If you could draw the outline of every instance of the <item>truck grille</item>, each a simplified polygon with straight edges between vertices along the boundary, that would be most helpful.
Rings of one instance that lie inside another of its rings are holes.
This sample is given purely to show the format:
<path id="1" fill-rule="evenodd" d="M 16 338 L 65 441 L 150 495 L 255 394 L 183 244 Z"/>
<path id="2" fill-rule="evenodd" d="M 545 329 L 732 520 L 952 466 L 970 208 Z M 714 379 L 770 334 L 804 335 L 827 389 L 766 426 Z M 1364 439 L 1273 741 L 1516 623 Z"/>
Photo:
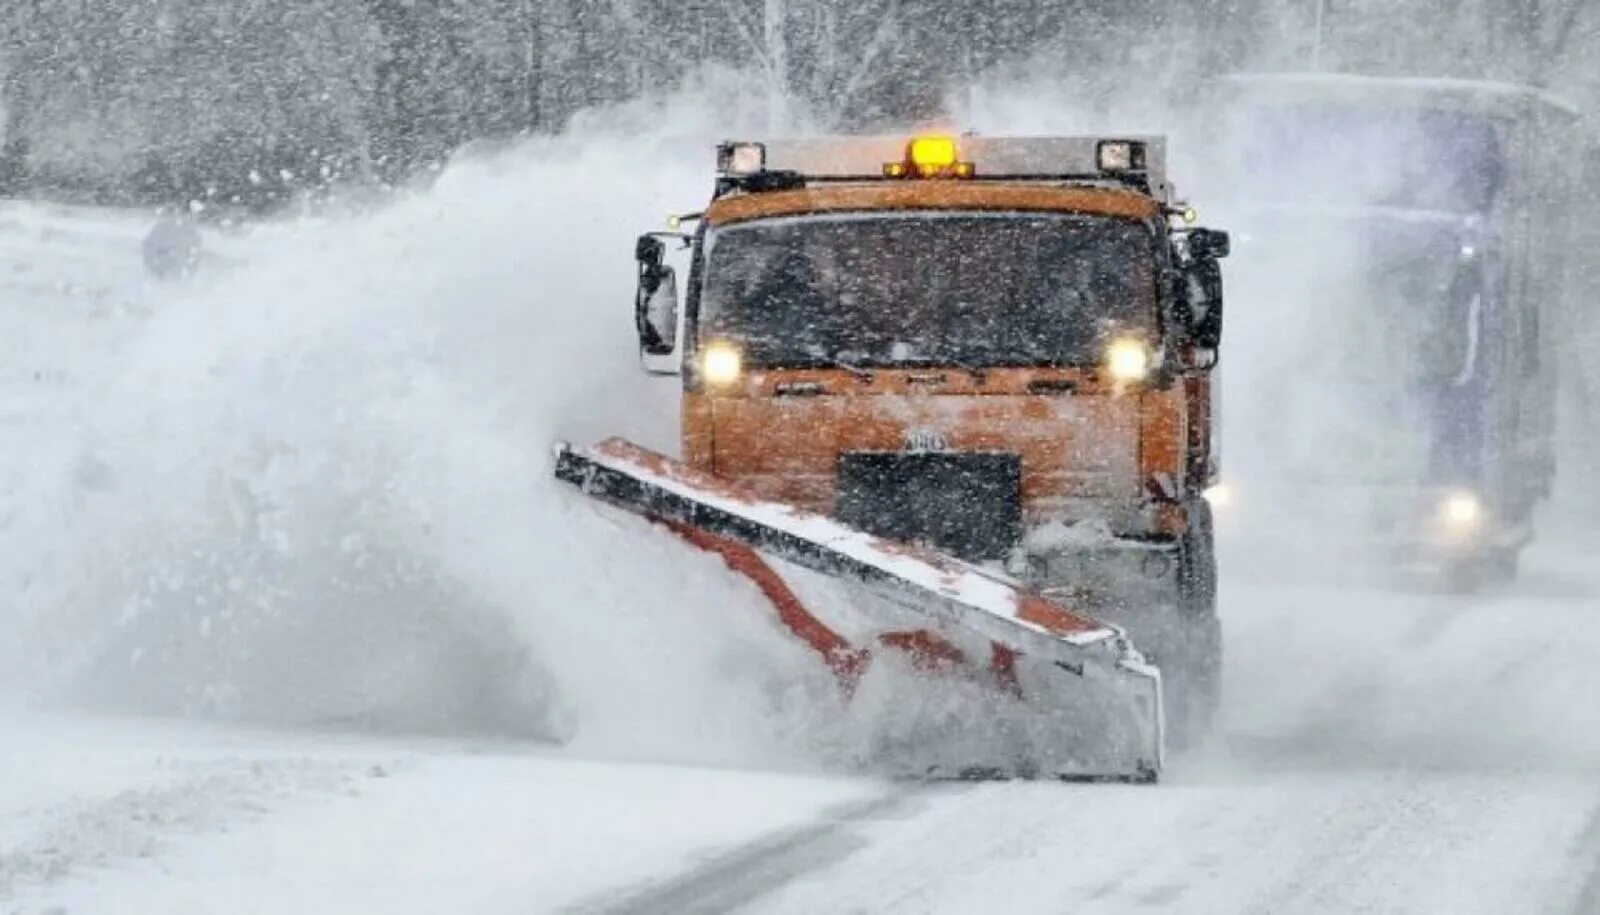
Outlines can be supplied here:
<path id="1" fill-rule="evenodd" d="M 848 525 L 893 540 L 924 543 L 971 561 L 1003 558 L 1021 536 L 1021 460 L 1019 455 L 997 453 L 905 452 L 853 452 L 840 455 L 837 468 L 838 478 L 837 518 Z"/>

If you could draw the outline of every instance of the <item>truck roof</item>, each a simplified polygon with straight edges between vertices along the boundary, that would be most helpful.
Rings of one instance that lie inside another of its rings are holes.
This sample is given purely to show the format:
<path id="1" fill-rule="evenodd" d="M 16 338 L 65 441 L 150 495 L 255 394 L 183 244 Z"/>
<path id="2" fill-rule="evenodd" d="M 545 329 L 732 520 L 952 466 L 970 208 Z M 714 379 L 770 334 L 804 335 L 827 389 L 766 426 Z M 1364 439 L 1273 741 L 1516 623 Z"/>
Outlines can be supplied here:
<path id="1" fill-rule="evenodd" d="M 1373 101 L 1396 106 L 1426 104 L 1459 108 L 1469 108 L 1511 115 L 1530 103 L 1573 118 L 1582 116 L 1577 107 L 1559 96 L 1537 87 L 1502 82 L 1449 78 L 1376 76 L 1356 74 L 1301 72 L 1231 73 L 1217 78 L 1218 83 L 1231 86 L 1260 97 L 1278 97 L 1286 100 L 1313 97 L 1344 101 Z"/>
<path id="2" fill-rule="evenodd" d="M 1163 203 L 1172 203 L 1172 190 L 1167 178 L 1165 137 L 1149 135 L 994 137 L 967 134 L 954 137 L 961 161 L 972 165 L 971 181 L 981 184 L 986 181 L 1039 182 L 1136 189 Z M 826 182 L 853 181 L 917 183 L 921 178 L 885 178 L 886 165 L 905 161 L 912 136 L 903 135 L 838 136 L 740 141 L 723 146 L 760 146 L 763 151 L 762 173 L 792 175 L 803 181 Z M 1137 170 L 1115 173 L 1100 169 L 1099 156 L 1102 144 L 1122 142 L 1143 145 L 1143 161 Z"/>

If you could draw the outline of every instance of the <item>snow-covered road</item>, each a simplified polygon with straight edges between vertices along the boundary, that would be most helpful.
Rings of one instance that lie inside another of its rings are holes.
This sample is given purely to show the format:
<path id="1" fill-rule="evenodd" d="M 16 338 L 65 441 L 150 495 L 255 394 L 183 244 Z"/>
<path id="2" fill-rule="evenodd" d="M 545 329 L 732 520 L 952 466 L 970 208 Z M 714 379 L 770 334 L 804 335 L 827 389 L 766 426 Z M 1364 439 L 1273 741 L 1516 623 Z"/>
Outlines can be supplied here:
<path id="1" fill-rule="evenodd" d="M 625 312 L 636 187 L 597 191 L 585 176 L 639 169 L 603 161 L 511 161 L 446 176 L 434 194 L 377 219 L 262 245 L 267 266 L 172 288 L 148 283 L 136 268 L 137 218 L 9 205 L 0 210 L 5 460 L 0 461 L 0 573 L 12 597 L 0 622 L 0 913 L 723 911 L 840 912 L 1600 912 L 1600 577 L 1588 530 L 1547 535 L 1516 585 L 1466 597 L 1413 588 L 1281 581 L 1240 548 L 1224 551 L 1227 703 L 1214 745 L 1173 761 L 1161 786 L 1131 787 L 1016 783 L 909 785 L 824 774 L 808 735 L 826 728 L 802 674 L 811 660 L 770 631 L 757 597 L 706 560 L 556 494 L 540 463 L 552 438 L 667 434 L 671 415 L 636 381 Z M 669 202 L 702 192 L 698 166 L 655 195 Z M 575 212 L 559 240 L 539 226 L 548 211 Z M 599 246 L 621 253 L 585 271 Z"/>
<path id="2" fill-rule="evenodd" d="M 1600 694 L 1600 575 L 1585 576 L 1576 554 L 1538 550 L 1522 586 L 1476 599 L 1239 585 L 1229 593 L 1229 703 L 1222 735 L 1206 752 L 1177 759 L 1160 787 L 1028 783 L 908 785 L 714 767 L 587 761 L 549 747 L 486 740 L 382 738 L 36 714 L 0 718 L 0 896 L 14 912 L 106 912 L 107 900 L 136 900 L 124 912 L 531 912 L 535 911 L 1010 912 L 1598 912 L 1600 901 L 1600 713 L 1588 699 Z"/>

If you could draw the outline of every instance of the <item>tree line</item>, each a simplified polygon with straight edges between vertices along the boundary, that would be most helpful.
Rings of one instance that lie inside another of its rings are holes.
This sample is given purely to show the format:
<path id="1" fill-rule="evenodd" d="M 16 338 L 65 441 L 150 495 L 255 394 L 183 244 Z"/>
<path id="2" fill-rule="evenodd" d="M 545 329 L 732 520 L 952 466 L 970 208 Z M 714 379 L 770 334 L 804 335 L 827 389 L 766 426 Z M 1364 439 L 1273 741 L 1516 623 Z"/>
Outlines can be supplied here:
<path id="1" fill-rule="evenodd" d="M 936 116 L 951 87 L 999 68 L 1029 66 L 1097 94 L 1161 75 L 1180 87 L 1213 71 L 1252 65 L 1303 67 L 1311 51 L 1330 65 L 1380 70 L 1417 65 L 1419 48 L 1436 54 L 1435 69 L 1495 67 L 1507 78 L 1548 81 L 1584 26 L 1586 0 L 1201 0 L 1179 4 L 1160 0 L 485 0 L 12 0 L 0 5 L 0 193 L 52 194 L 120 204 L 168 204 L 201 199 L 261 210 L 333 182 L 385 185 L 436 165 L 470 140 L 557 131 L 579 110 L 677 86 L 710 67 L 738 74 L 765 103 L 772 123 L 786 126 L 802 115 L 815 129 L 864 130 Z"/>

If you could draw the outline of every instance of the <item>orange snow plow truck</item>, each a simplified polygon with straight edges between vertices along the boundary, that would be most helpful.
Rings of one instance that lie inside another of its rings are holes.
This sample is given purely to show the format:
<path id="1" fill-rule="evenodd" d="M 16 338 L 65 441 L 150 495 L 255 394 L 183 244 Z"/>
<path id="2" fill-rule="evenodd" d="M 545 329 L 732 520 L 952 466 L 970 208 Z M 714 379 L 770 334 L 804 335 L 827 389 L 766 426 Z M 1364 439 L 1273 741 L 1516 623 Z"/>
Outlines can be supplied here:
<path id="1" fill-rule="evenodd" d="M 712 203 L 637 243 L 636 323 L 646 369 L 682 373 L 681 455 L 676 460 L 615 439 L 587 448 L 557 446 L 556 475 L 595 497 L 652 519 L 749 577 L 774 606 L 774 617 L 831 667 L 847 697 L 867 675 L 965 678 L 1045 732 L 1024 747 L 984 737 L 915 771 L 935 776 L 988 774 L 1141 781 L 1158 777 L 1166 739 L 1182 742 L 1202 732 L 1216 703 L 1220 658 L 1211 521 L 1203 493 L 1214 478 L 1212 379 L 1221 333 L 1220 259 L 1228 253 L 1227 234 L 1197 227 L 1166 181 L 1163 138 L 997 138 L 964 136 L 830 138 L 722 144 Z M 682 309 L 672 254 L 688 262 Z"/>

